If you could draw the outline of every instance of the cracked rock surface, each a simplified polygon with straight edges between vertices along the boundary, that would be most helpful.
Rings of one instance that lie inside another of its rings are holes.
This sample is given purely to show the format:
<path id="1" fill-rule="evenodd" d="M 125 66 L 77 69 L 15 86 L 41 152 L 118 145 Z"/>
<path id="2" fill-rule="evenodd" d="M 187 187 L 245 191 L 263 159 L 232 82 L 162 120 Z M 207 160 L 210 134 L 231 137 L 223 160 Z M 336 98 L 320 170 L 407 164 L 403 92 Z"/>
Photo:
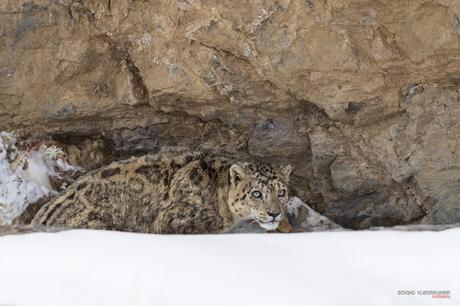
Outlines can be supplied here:
<path id="1" fill-rule="evenodd" d="M 293 192 L 331 220 L 345 227 L 358 228 L 416 223 L 454 223 L 460 221 L 460 5 L 457 0 L 371 1 L 302 0 L 254 1 L 232 0 L 179 0 L 175 1 L 107 0 L 1 0 L 0 5 L 0 130 L 15 130 L 25 135 L 46 135 L 75 147 L 94 140 L 102 141 L 110 155 L 122 156 L 159 150 L 161 146 L 182 146 L 281 164 L 290 163 L 294 166 Z"/>

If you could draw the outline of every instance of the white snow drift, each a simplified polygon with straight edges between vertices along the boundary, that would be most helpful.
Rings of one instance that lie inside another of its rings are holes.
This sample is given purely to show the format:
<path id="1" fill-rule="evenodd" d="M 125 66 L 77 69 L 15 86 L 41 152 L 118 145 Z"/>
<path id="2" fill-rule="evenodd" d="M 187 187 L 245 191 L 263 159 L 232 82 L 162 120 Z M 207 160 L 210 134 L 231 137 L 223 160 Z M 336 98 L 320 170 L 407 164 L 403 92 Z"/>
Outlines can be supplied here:
<path id="1" fill-rule="evenodd" d="M 96 231 L 70 231 L 51 234 L 43 233 L 0 237 L 0 305 L 35 306 L 146 306 L 158 305 L 217 306 L 296 305 L 329 306 L 387 306 L 460 305 L 460 228 L 437 232 L 405 232 L 393 231 L 331 232 L 291 234 L 249 234 L 178 236 L 168 236 Z"/>
<path id="2" fill-rule="evenodd" d="M 53 176 L 59 178 L 62 172 L 74 171 L 78 169 L 72 166 L 65 161 L 65 154 L 61 149 L 51 145 L 42 145 L 25 150 L 19 150 L 16 145 L 17 141 L 13 134 L 5 132 L 0 132 L 0 225 L 5 224 L 10 224 L 14 218 L 24 211 L 28 205 L 35 202 L 54 191 L 49 180 Z"/>

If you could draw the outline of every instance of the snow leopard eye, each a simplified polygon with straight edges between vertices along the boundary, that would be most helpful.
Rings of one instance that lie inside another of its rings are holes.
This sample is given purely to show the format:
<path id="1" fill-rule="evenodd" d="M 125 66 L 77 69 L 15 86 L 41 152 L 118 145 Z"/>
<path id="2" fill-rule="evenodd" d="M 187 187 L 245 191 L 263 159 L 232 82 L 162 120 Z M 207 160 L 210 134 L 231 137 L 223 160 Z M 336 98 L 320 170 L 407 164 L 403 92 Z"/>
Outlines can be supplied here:
<path id="1" fill-rule="evenodd" d="M 260 198 L 262 194 L 260 193 L 262 192 L 257 191 L 253 191 L 252 194 L 253 197 L 256 198 Z"/>
<path id="2" fill-rule="evenodd" d="M 281 197 L 285 196 L 286 192 L 287 191 L 283 189 L 278 191 L 278 196 Z"/>

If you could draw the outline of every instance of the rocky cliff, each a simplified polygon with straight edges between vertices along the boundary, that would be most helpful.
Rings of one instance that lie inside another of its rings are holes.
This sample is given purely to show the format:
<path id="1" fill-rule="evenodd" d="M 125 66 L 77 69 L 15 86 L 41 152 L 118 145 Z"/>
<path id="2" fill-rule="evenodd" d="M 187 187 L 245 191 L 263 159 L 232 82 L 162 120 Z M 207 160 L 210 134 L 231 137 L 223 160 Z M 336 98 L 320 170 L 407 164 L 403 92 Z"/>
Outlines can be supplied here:
<path id="1" fill-rule="evenodd" d="M 0 5 L 0 130 L 15 130 L 20 134 L 38 137 L 47 135 L 74 148 L 81 148 L 96 140 L 107 156 L 120 156 L 158 150 L 163 145 L 179 145 L 276 163 L 290 163 L 294 166 L 293 191 L 320 212 L 343 226 L 354 228 L 413 223 L 451 223 L 460 221 L 460 4 L 457 0 L 352 0 L 348 1 L 330 0 L 178 0 L 174 1 L 144 0 L 1 0 Z"/>

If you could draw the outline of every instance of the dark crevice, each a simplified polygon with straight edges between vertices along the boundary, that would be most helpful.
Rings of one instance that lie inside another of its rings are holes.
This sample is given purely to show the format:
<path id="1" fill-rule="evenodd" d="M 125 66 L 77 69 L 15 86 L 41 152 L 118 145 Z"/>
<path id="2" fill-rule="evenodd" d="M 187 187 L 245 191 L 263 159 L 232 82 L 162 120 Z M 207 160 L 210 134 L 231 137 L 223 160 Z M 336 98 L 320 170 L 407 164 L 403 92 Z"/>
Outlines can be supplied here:
<path id="1" fill-rule="evenodd" d="M 145 84 L 141 75 L 140 70 L 135 64 L 128 50 L 122 46 L 121 46 L 116 43 L 106 35 L 101 35 L 97 38 L 109 43 L 112 47 L 112 55 L 115 60 L 119 64 L 125 63 L 131 78 L 132 92 L 138 103 L 139 104 L 149 104 L 149 93 L 148 89 Z"/>
<path id="2" fill-rule="evenodd" d="M 127 51 L 125 60 L 127 65 L 128 70 L 131 75 L 131 83 L 133 87 L 133 93 L 136 98 L 140 103 L 144 104 L 148 104 L 149 102 L 149 93 L 147 88 L 145 85 L 139 69 L 135 64 L 130 55 Z"/>

